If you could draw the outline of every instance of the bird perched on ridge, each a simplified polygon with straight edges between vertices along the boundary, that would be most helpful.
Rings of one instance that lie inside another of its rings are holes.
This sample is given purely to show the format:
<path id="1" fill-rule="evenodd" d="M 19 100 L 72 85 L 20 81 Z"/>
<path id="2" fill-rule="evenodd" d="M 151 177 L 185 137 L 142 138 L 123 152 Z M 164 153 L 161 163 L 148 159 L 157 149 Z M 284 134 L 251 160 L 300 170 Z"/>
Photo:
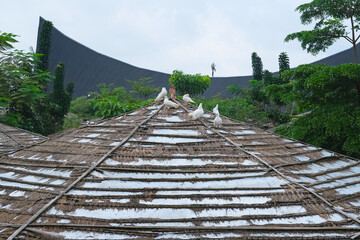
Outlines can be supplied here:
<path id="1" fill-rule="evenodd" d="M 216 114 L 216 116 L 214 120 L 214 127 L 216 128 L 220 128 L 222 125 L 222 120 L 219 115 L 220 114 Z"/>
<path id="2" fill-rule="evenodd" d="M 204 112 L 202 107 L 202 103 L 200 103 L 200 105 L 198 107 L 194 112 L 190 113 L 189 112 L 189 117 L 193 120 L 195 120 L 203 116 Z"/>
<path id="3" fill-rule="evenodd" d="M 170 97 L 171 99 L 175 99 L 176 97 L 176 90 L 174 84 L 172 84 L 170 90 L 169 88 Z"/>
<path id="4" fill-rule="evenodd" d="M 155 101 L 156 102 L 163 100 L 166 95 L 167 95 L 167 91 L 165 87 L 164 88 L 163 86 L 161 91 L 156 98 Z"/>
<path id="5" fill-rule="evenodd" d="M 164 101 L 165 107 L 170 108 L 177 108 L 180 106 L 174 102 L 170 101 L 166 95 L 164 98 Z"/>
<path id="6" fill-rule="evenodd" d="M 189 96 L 189 94 L 185 94 L 183 97 L 183 102 L 184 100 L 187 104 L 191 102 L 191 103 L 195 103 L 194 102 Z"/>
<path id="7" fill-rule="evenodd" d="M 219 116 L 218 105 L 217 103 L 214 109 L 213 107 L 213 112 L 214 114 L 218 114 Z"/>

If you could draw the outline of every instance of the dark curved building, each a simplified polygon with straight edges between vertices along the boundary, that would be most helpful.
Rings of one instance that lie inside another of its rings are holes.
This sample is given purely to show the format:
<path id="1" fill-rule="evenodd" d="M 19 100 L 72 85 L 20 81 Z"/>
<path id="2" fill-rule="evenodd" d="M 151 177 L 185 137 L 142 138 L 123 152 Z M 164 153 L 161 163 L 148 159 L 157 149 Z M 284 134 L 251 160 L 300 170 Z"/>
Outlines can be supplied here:
<path id="1" fill-rule="evenodd" d="M 65 84 L 71 81 L 75 83 L 73 98 L 86 95 L 92 91 L 98 91 L 97 85 L 101 83 L 109 84 L 113 83 L 117 86 L 122 86 L 129 90 L 132 86 L 125 80 L 137 80 L 143 77 L 150 77 L 154 80 L 153 84 L 157 87 L 169 86 L 168 80 L 171 74 L 140 68 L 101 54 L 85 46 L 70 38 L 54 27 L 53 26 L 49 62 L 49 71 L 54 74 L 56 66 L 59 62 L 64 62 L 65 66 Z M 211 87 L 205 91 L 204 96 L 208 98 L 220 94 L 224 98 L 232 96 L 227 92 L 227 86 L 235 84 L 244 87 L 248 87 L 252 76 L 239 76 L 235 77 L 215 77 L 211 78 Z M 351 48 L 349 49 L 320 60 L 314 63 L 323 63 L 329 65 L 336 65 L 353 62 L 353 52 Z M 38 33 L 38 39 L 44 19 L 40 17 Z"/>

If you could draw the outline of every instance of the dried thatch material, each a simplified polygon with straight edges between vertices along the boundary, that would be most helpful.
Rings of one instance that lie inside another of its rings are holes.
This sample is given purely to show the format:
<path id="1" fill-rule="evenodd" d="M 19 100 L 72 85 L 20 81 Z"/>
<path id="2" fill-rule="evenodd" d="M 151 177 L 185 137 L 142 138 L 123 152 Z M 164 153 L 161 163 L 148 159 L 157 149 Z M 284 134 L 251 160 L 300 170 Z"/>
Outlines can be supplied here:
<path id="1" fill-rule="evenodd" d="M 344 156 L 288 139 L 222 116 L 223 124 L 221 129 L 213 128 L 214 113 L 206 111 L 199 120 L 188 120 L 187 115 L 196 108 L 179 101 L 180 109 L 167 109 L 159 105 L 150 105 L 128 114 L 87 124 L 78 129 L 58 134 L 50 140 L 0 157 L 0 212 L 1 216 L 0 231 L 4 239 L 177 239 L 322 239 L 348 239 L 360 233 L 359 210 L 360 201 L 359 160 Z"/>

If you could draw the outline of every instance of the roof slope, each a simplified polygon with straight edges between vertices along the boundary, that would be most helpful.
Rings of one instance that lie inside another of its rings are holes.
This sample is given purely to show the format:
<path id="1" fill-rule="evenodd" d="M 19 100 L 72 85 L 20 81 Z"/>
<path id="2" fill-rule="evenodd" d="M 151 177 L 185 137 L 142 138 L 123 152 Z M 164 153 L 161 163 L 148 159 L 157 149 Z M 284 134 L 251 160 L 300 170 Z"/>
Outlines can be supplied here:
<path id="1" fill-rule="evenodd" d="M 15 151 L 25 147 L 29 147 L 30 146 L 46 140 L 48 139 L 48 138 L 28 131 L 14 127 L 13 127 L 0 123 L 0 155 L 1 155 Z"/>
<path id="2" fill-rule="evenodd" d="M 359 209 L 360 203 L 360 161 L 287 139 L 251 126 L 223 117 L 224 126 L 220 129 L 212 128 L 213 113 L 207 112 L 201 120 L 187 120 L 187 114 L 196 108 L 180 102 L 182 106 L 178 109 L 169 109 L 154 104 L 137 110 L 129 114 L 89 124 L 51 140 L 0 158 L 0 210 L 1 214 L 0 233 L 3 239 L 226 239 L 348 239 L 360 233 Z"/>

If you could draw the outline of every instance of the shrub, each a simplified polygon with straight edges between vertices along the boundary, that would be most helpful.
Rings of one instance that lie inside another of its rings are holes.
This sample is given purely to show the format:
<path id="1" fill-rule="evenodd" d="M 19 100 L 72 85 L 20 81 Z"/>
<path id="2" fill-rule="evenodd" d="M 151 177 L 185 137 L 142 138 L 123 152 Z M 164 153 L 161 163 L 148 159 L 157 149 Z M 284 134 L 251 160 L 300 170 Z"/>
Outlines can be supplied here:
<path id="1" fill-rule="evenodd" d="M 199 94 L 203 94 L 208 87 L 210 87 L 211 81 L 210 77 L 208 75 L 204 76 L 199 75 L 201 74 L 192 75 L 188 74 L 184 74 L 182 71 L 174 70 L 169 80 L 169 84 L 175 86 L 176 90 L 179 95 L 189 94 L 191 96 L 195 96 Z"/>

